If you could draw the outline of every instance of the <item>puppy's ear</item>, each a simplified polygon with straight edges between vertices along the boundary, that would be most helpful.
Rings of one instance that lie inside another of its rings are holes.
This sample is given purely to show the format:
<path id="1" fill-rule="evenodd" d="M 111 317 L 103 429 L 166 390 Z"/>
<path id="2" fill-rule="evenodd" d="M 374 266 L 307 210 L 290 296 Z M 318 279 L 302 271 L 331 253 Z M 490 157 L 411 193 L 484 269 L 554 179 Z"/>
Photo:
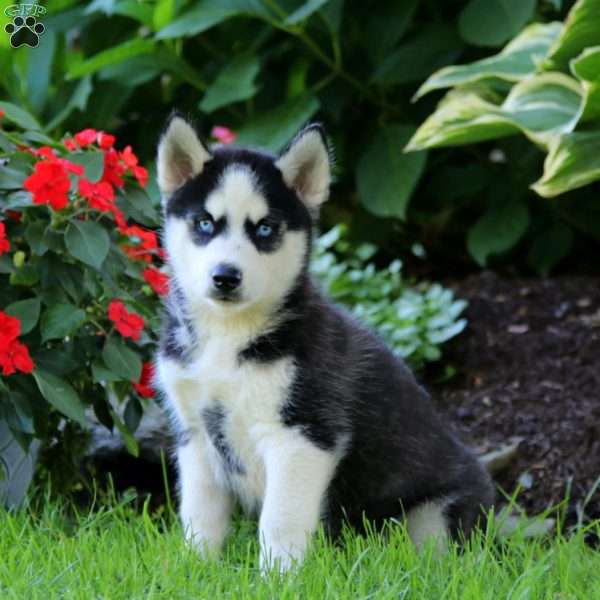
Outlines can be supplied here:
<path id="1" fill-rule="evenodd" d="M 312 211 L 316 211 L 328 198 L 331 175 L 330 157 L 324 131 L 320 125 L 313 124 L 300 131 L 288 147 L 284 150 L 275 163 L 282 173 L 285 183 L 296 192 L 301 201 Z"/>
<path id="2" fill-rule="evenodd" d="M 200 140 L 194 128 L 180 114 L 174 114 L 169 121 L 158 145 L 157 170 L 158 183 L 162 194 L 167 197 L 171 195 L 180 187 L 190 179 L 199 174 L 203 169 L 206 162 L 213 157 Z"/>

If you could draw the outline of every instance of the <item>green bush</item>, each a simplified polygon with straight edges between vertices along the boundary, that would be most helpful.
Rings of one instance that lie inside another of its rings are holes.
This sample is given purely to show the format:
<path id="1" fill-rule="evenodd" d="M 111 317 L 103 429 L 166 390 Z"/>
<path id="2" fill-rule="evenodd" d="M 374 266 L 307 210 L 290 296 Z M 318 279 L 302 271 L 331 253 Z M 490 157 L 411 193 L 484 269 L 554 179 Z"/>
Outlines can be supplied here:
<path id="1" fill-rule="evenodd" d="M 470 144 L 521 133 L 546 153 L 542 176 L 530 186 L 540 197 L 551 198 L 600 180 L 600 0 L 579 0 L 570 11 L 564 24 L 557 22 L 529 25 L 498 54 L 466 65 L 446 67 L 432 74 L 417 91 L 416 99 L 434 90 L 452 87 L 429 118 L 416 130 L 406 150 Z M 470 252 L 477 261 L 484 264 L 491 253 L 514 245 L 527 230 L 528 214 L 524 199 L 514 198 L 500 206 L 491 207 L 469 233 L 468 242 Z M 553 223 L 539 234 L 529 256 L 540 270 L 546 272 L 569 251 L 573 236 L 567 223 Z"/>
<path id="2" fill-rule="evenodd" d="M 156 234 L 149 228 L 158 225 L 156 203 L 145 190 L 149 173 L 139 165 L 130 147 L 116 151 L 113 136 L 89 129 L 56 143 L 44 135 L 4 129 L 0 131 L 2 151 L 0 231 L 0 420 L 6 421 L 18 441 L 25 447 L 33 436 L 49 442 L 74 440 L 87 423 L 86 409 L 92 408 L 100 423 L 120 429 L 132 454 L 138 451 L 131 433 L 137 426 L 147 397 L 153 395 L 148 386 L 149 366 L 159 324 L 159 295 L 166 293 L 167 276 L 159 270 L 161 252 Z M 123 422 L 108 401 L 109 393 L 126 404 Z M 29 118 L 11 106 L 4 106 L 15 122 Z"/>
<path id="3" fill-rule="evenodd" d="M 112 130 L 133 143 L 143 159 L 152 159 L 161 125 L 173 105 L 198 116 L 200 128 L 207 134 L 216 122 L 233 128 L 240 142 L 278 149 L 307 119 L 322 119 L 330 133 L 338 160 L 333 198 L 324 215 L 327 226 L 346 221 L 354 236 L 379 245 L 391 258 L 403 254 L 416 240 L 422 243 L 431 261 L 444 267 L 474 260 L 482 264 L 490 256 L 523 267 L 523 253 L 537 270 L 544 270 L 547 260 L 536 258 L 548 240 L 570 238 L 572 227 L 600 238 L 600 209 L 587 189 L 565 195 L 552 203 L 540 203 L 527 190 L 542 155 L 514 137 L 483 146 L 431 153 L 426 150 L 408 154 L 402 151 L 420 123 L 435 109 L 434 93 L 414 103 L 410 100 L 430 73 L 453 63 L 474 60 L 507 43 L 530 22 L 563 19 L 565 12 L 561 0 L 519 0 L 506 12 L 504 0 L 454 0 L 435 2 L 384 0 L 374 3 L 335 0 L 222 0 L 137 2 L 132 0 L 48 0 L 48 13 L 40 18 L 47 28 L 37 49 L 9 47 L 8 35 L 0 39 L 0 92 L 5 99 L 34 115 L 30 129 L 56 136 L 88 126 Z M 496 240 L 486 256 L 473 250 L 473 236 Z M 508 199 L 522 207 L 511 213 L 501 210 Z M 510 83 L 494 93 L 504 95 Z"/>
<path id="4" fill-rule="evenodd" d="M 401 275 L 402 264 L 400 260 L 395 260 L 385 269 L 378 269 L 371 260 L 378 250 L 373 244 L 361 244 L 356 248 L 346 240 L 346 226 L 338 225 L 317 239 L 312 265 L 313 274 L 321 280 L 330 297 L 350 307 L 356 316 L 379 333 L 396 353 L 407 360 L 414 367 L 422 367 L 424 363 L 439 360 L 441 356 L 440 345 L 462 332 L 467 321 L 458 318 L 466 306 L 466 301 L 454 299 L 452 292 L 437 285 L 422 284 L 417 287 L 408 285 Z"/>

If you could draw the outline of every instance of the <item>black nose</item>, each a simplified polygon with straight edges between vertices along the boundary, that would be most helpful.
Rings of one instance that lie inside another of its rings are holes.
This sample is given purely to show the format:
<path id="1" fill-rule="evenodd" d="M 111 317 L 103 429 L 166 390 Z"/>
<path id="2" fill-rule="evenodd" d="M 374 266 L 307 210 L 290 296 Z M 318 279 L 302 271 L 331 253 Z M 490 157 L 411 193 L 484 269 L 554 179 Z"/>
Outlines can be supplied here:
<path id="1" fill-rule="evenodd" d="M 215 267 L 211 273 L 214 286 L 219 290 L 225 292 L 230 292 L 238 288 L 242 280 L 242 275 L 239 269 L 234 266 L 226 264 L 220 264 Z"/>

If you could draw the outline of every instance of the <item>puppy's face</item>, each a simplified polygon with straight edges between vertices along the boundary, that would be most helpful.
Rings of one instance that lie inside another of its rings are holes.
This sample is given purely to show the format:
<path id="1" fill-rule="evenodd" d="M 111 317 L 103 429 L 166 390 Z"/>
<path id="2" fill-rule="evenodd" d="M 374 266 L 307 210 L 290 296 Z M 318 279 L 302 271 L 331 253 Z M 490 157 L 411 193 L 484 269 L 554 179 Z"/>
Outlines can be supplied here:
<path id="1" fill-rule="evenodd" d="M 177 282 L 189 301 L 195 306 L 221 311 L 239 311 L 249 307 L 261 307 L 266 310 L 283 302 L 306 265 L 310 245 L 311 215 L 327 197 L 329 182 L 329 158 L 320 130 L 315 127 L 302 131 L 286 152 L 278 158 L 254 151 L 225 147 L 209 152 L 201 143 L 192 127 L 179 116 L 170 121 L 159 146 L 158 165 L 159 182 L 165 204 L 165 242 L 170 263 Z"/>

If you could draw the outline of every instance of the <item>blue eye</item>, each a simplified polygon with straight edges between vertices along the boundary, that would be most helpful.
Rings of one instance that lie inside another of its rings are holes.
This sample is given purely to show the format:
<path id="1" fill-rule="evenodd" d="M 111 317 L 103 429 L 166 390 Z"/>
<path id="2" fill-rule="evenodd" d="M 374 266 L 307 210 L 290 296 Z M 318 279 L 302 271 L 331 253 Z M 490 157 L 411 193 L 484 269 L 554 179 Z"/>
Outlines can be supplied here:
<path id="1" fill-rule="evenodd" d="M 269 225 L 265 223 L 261 223 L 257 228 L 256 233 L 258 237 L 266 238 L 271 236 L 273 233 L 273 228 Z"/>
<path id="2" fill-rule="evenodd" d="M 208 219 L 203 219 L 198 222 L 197 227 L 200 232 L 206 235 L 212 235 L 214 231 L 214 224 L 212 220 Z"/>

